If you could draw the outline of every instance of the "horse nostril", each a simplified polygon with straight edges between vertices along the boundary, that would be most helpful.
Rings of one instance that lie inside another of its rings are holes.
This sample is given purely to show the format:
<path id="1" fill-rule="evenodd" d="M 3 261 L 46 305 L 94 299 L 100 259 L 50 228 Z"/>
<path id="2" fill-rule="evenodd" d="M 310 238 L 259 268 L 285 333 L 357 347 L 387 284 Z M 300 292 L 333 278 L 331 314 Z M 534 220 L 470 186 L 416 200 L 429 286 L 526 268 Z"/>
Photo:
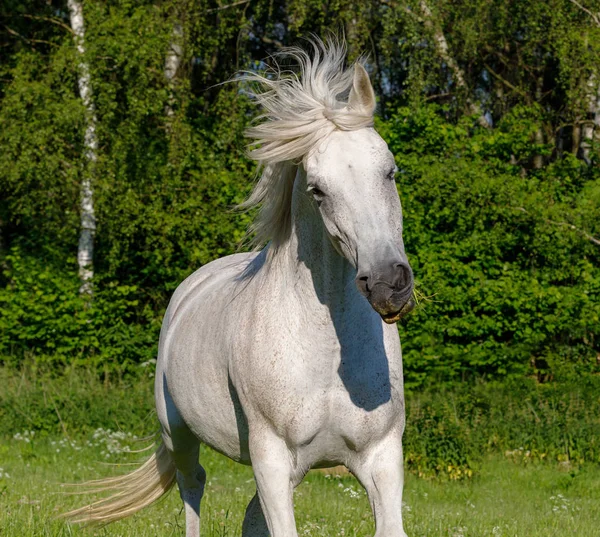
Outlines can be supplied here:
<path id="1" fill-rule="evenodd" d="M 411 285 L 412 277 L 412 272 L 409 266 L 405 264 L 400 262 L 395 264 L 395 270 L 394 287 L 399 290 L 403 290 Z"/>
<path id="2" fill-rule="evenodd" d="M 356 281 L 359 288 L 363 294 L 367 294 L 370 293 L 369 282 L 370 278 L 366 275 L 360 275 L 362 276 L 357 276 Z"/>

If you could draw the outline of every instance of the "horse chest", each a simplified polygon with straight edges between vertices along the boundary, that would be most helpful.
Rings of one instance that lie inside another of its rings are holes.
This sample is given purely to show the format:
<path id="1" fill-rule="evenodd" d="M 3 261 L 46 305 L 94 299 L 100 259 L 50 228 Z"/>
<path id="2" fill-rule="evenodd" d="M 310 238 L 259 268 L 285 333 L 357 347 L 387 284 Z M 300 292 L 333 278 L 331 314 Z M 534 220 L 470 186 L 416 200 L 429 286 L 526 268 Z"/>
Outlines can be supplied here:
<path id="1" fill-rule="evenodd" d="M 403 408 L 401 378 L 398 359 L 390 361 L 383 348 L 354 346 L 353 352 L 337 347 L 328 346 L 299 349 L 294 353 L 287 351 L 285 346 L 274 346 L 270 352 L 259 356 L 247 356 L 237 376 L 243 405 L 247 414 L 267 424 L 292 447 L 306 451 L 311 462 L 333 456 L 339 459 L 346 450 L 361 450 L 370 442 L 382 437 L 403 421 Z"/>

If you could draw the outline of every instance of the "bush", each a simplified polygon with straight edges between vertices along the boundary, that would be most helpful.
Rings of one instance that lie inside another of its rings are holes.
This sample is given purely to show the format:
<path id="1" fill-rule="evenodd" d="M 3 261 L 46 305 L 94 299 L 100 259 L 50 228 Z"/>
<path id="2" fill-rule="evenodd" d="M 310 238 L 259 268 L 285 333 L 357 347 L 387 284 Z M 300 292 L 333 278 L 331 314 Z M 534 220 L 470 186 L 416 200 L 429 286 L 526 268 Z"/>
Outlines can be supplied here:
<path id="1" fill-rule="evenodd" d="M 158 424 L 154 414 L 152 381 L 147 374 L 129 377 L 129 381 L 108 378 L 100 379 L 96 371 L 79 368 L 68 368 L 60 375 L 49 371 L 48 367 L 28 363 L 20 371 L 10 368 L 0 368 L 0 382 L 4 388 L 0 392 L 0 429 L 4 435 L 22 434 L 26 431 L 33 431 L 37 436 L 54 435 L 85 435 L 99 428 L 125 431 L 141 436 L 157 432 Z"/>
<path id="2" fill-rule="evenodd" d="M 7 282 L 6 286 L 0 289 L 0 359 L 9 364 L 16 364 L 29 357 L 34 357 L 38 363 L 47 363 L 57 366 L 84 364 L 101 370 L 123 372 L 131 369 L 133 365 L 156 357 L 160 321 L 148 308 L 139 310 L 138 289 L 134 286 L 121 285 L 102 281 L 92 301 L 79 293 L 80 282 L 73 265 L 61 269 L 37 257 L 25 256 L 17 246 L 6 257 L 3 275 Z"/>
<path id="3" fill-rule="evenodd" d="M 522 166 L 533 155 L 547 150 L 532 142 L 539 110 L 516 107 L 495 130 L 474 129 L 468 117 L 453 125 L 443 117 L 443 108 L 429 106 L 418 109 L 400 108 L 389 121 L 379 125 L 400 167 L 399 189 L 404 208 L 404 235 L 406 247 L 421 292 L 433 299 L 406 320 L 401 330 L 407 383 L 413 387 L 428 382 L 478 377 L 495 378 L 519 378 L 532 373 L 542 380 L 600 372 L 598 357 L 600 336 L 600 248 L 581 233 L 581 229 L 597 235 L 600 228 L 599 212 L 591 210 L 600 203 L 600 173 L 569 156 L 542 169 L 526 171 Z"/>
<path id="4" fill-rule="evenodd" d="M 468 478 L 477 470 L 479 461 L 488 454 L 502 454 L 521 463 L 548 461 L 573 464 L 600 463 L 600 378 L 589 376 L 578 382 L 538 384 L 533 380 L 522 380 L 505 383 L 454 384 L 424 391 L 411 391 L 407 393 L 407 426 L 404 438 L 405 459 L 410 467 L 422 476 L 444 475 L 452 479 Z"/>

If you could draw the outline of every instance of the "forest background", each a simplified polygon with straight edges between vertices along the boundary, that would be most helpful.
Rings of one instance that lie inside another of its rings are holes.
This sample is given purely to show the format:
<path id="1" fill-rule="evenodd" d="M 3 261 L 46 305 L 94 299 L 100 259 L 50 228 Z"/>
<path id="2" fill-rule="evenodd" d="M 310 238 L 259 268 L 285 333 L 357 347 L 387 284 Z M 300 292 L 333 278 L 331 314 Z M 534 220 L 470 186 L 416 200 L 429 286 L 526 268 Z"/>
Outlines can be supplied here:
<path id="1" fill-rule="evenodd" d="M 141 436 L 153 432 L 151 379 L 162 315 L 176 286 L 201 265 L 238 250 L 252 215 L 232 210 L 250 192 L 256 170 L 245 154 L 244 130 L 259 113 L 242 84 L 230 82 L 239 70 L 264 71 L 280 49 L 312 35 L 344 34 L 351 62 L 363 54 L 378 97 L 376 126 L 397 158 L 397 185 L 404 208 L 404 240 L 422 301 L 417 309 L 400 323 L 407 394 L 407 428 L 404 439 L 406 468 L 420 476 L 460 479 L 477 474 L 486 454 L 523 463 L 550 461 L 562 495 L 581 476 L 595 476 L 600 457 L 600 6 L 599 0 L 364 0 L 359 2 L 302 0 L 0 0 L 0 449 L 9 473 L 21 475 L 26 488 L 33 485 L 21 454 L 10 465 L 6 458 L 22 440 L 38 439 L 27 456 L 36 457 L 58 439 L 86 438 L 115 427 Z M 16 491 L 8 500 L 9 511 L 21 504 Z M 592 505 L 598 487 L 581 493 Z M 577 470 L 592 462 L 592 473 Z M 515 510 L 530 500 L 515 500 Z"/>
<path id="2" fill-rule="evenodd" d="M 537 383 L 594 377 L 600 370 L 600 2 L 568 0 L 464 0 L 352 1 L 278 0 L 166 1 L 86 0 L 83 4 L 84 35 L 74 25 L 72 0 L 1 0 L 0 17 L 0 362 L 12 368 L 31 362 L 55 370 L 84 364 L 104 376 L 132 376 L 155 358 L 161 318 L 173 290 L 191 272 L 214 259 L 237 251 L 251 215 L 231 211 L 249 192 L 256 167 L 246 158 L 243 131 L 258 113 L 241 84 L 227 83 L 240 69 L 263 70 L 271 63 L 270 55 L 312 33 L 325 37 L 330 30 L 346 35 L 351 61 L 364 54 L 378 97 L 377 127 L 389 144 L 399 167 L 397 182 L 404 209 L 405 243 L 420 294 L 429 298 L 400 325 L 408 389 L 472 379 L 503 380 L 533 378 Z M 93 256 L 83 283 L 77 260 L 87 239 L 93 239 Z M 82 219 L 82 195 L 88 206 Z"/>

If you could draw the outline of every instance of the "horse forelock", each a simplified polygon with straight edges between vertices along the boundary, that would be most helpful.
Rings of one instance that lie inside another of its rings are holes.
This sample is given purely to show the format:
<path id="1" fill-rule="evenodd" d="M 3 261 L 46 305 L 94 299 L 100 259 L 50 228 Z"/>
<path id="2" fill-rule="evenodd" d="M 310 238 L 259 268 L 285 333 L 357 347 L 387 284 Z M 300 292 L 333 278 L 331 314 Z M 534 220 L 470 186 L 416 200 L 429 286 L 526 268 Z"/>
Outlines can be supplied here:
<path id="1" fill-rule="evenodd" d="M 354 65 L 346 67 L 346 47 L 344 42 L 335 40 L 326 43 L 316 37 L 309 41 L 310 53 L 298 47 L 287 48 L 275 56 L 275 65 L 264 75 L 246 72 L 241 79 L 253 84 L 251 96 L 263 110 L 255 125 L 246 130 L 246 135 L 251 141 L 249 145 L 249 156 L 259 163 L 260 176 L 250 196 L 240 207 L 247 209 L 258 207 L 258 212 L 249 230 L 252 237 L 250 241 L 254 247 L 260 248 L 270 241 L 273 253 L 288 239 L 291 229 L 291 202 L 294 180 L 299 164 L 334 130 L 356 130 L 374 125 L 372 110 L 348 107 L 348 97 L 353 83 Z M 296 63 L 297 71 L 283 70 L 278 62 L 282 57 Z"/>

